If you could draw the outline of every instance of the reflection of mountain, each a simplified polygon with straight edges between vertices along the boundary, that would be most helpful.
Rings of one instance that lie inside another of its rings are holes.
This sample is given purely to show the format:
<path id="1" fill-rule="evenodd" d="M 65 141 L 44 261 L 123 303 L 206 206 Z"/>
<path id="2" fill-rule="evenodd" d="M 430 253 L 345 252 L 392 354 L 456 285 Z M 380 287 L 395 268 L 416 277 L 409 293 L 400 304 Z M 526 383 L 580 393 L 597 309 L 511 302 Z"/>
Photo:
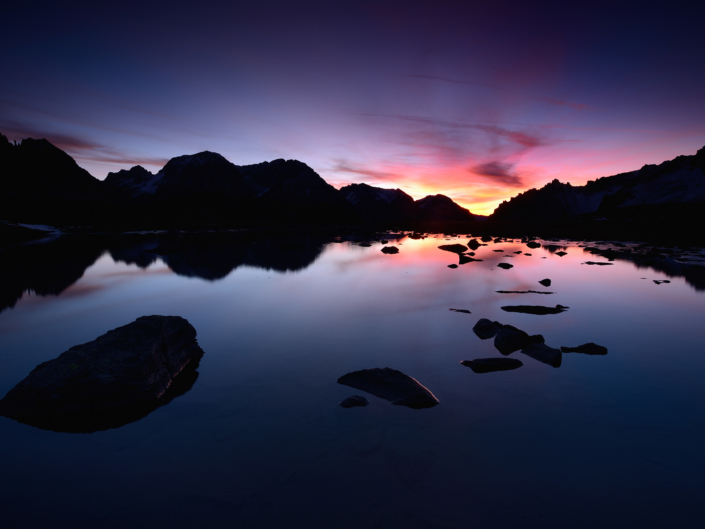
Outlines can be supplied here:
<path id="1" fill-rule="evenodd" d="M 85 270 L 95 262 L 105 249 L 95 238 L 73 237 L 63 237 L 46 243 L 20 246 L 3 251 L 0 260 L 0 311 L 12 306 L 27 292 L 32 292 L 42 296 L 58 295 L 81 278 Z"/>
<path id="2" fill-rule="evenodd" d="M 96 236 L 67 236 L 45 243 L 20 246 L 4 251 L 0 260 L 0 311 L 15 305 L 25 292 L 32 292 L 43 296 L 58 295 L 81 278 L 84 272 L 107 250 L 115 261 L 146 268 L 159 259 L 163 260 L 176 275 L 213 280 L 224 278 L 235 269 L 244 265 L 282 272 L 298 271 L 310 266 L 322 253 L 331 237 L 302 235 L 273 237 L 224 234 L 201 234 L 188 236 L 122 236 L 103 239 Z"/>

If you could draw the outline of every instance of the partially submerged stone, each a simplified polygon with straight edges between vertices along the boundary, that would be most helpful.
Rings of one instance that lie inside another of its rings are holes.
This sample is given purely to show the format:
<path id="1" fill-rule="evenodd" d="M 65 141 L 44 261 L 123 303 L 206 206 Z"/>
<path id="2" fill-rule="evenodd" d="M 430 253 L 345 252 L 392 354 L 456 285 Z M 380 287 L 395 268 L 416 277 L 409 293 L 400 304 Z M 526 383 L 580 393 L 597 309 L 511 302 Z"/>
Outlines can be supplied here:
<path id="1" fill-rule="evenodd" d="M 454 264 L 450 264 L 452 265 L 448 265 L 448 268 L 454 269 L 458 268 L 458 265 Z"/>
<path id="2" fill-rule="evenodd" d="M 560 348 L 562 352 L 567 353 L 579 353 L 591 355 L 605 355 L 609 352 L 607 348 L 593 343 L 588 343 L 575 347 L 565 347 L 563 346 Z"/>
<path id="3" fill-rule="evenodd" d="M 524 364 L 519 360 L 511 358 L 486 358 L 484 359 L 477 359 L 469 361 L 462 361 L 461 364 L 471 369 L 476 373 L 484 373 L 517 369 Z"/>
<path id="4" fill-rule="evenodd" d="M 175 316 L 143 316 L 129 324 L 110 331 L 90 342 L 72 347 L 58 357 L 39 365 L 0 401 L 0 415 L 40 428 L 65 432 L 90 432 L 118 427 L 143 417 L 158 407 L 190 389 L 198 375 L 195 370 L 203 353 L 196 340 L 196 332 L 186 319 Z"/>
<path id="5" fill-rule="evenodd" d="M 468 251 L 468 247 L 465 246 L 461 244 L 450 244 L 446 245 L 441 245 L 437 247 L 442 250 L 460 254 L 464 253 L 464 252 Z"/>
<path id="6" fill-rule="evenodd" d="M 476 240 L 478 239 L 472 239 L 468 241 L 467 246 L 472 250 L 477 250 L 481 245 L 479 241 Z"/>
<path id="7" fill-rule="evenodd" d="M 530 241 L 526 243 L 526 245 L 527 247 L 533 249 L 537 249 L 541 247 L 541 244 L 538 242 L 534 241 Z"/>
<path id="8" fill-rule="evenodd" d="M 505 291 L 501 290 L 499 291 L 495 291 L 496 293 L 505 294 L 526 294 L 530 293 L 547 295 L 554 294 L 554 292 L 534 291 L 535 290 L 519 291 Z"/>
<path id="9" fill-rule="evenodd" d="M 532 343 L 543 343 L 544 339 L 542 335 L 535 335 L 531 336 L 527 333 L 511 325 L 502 325 L 495 337 L 494 345 L 500 353 L 507 355 L 522 349 Z"/>
<path id="10" fill-rule="evenodd" d="M 345 399 L 338 404 L 343 408 L 362 407 L 366 406 L 370 403 L 364 396 L 355 395 Z"/>
<path id="11" fill-rule="evenodd" d="M 464 309 L 460 309 L 450 308 L 449 310 L 451 311 L 463 313 L 471 314 L 471 311 Z"/>
<path id="12" fill-rule="evenodd" d="M 499 263 L 497 266 L 500 268 L 504 269 L 508 269 L 513 268 L 513 265 L 512 265 L 508 263 Z"/>
<path id="13" fill-rule="evenodd" d="M 588 261 L 584 263 L 581 264 L 592 265 L 605 266 L 609 265 L 613 265 L 613 263 L 609 262 L 598 262 Z"/>
<path id="14" fill-rule="evenodd" d="M 559 251 L 554 254 L 557 255 L 561 257 L 567 255 L 567 252 L 563 251 Z"/>
<path id="15" fill-rule="evenodd" d="M 398 247 L 394 246 L 386 246 L 380 250 L 382 251 L 380 252 L 387 254 L 395 254 L 399 253 L 399 251 Z"/>
<path id="16" fill-rule="evenodd" d="M 413 378 L 399 371 L 389 368 L 376 368 L 372 369 L 365 369 L 349 373 L 339 378 L 338 383 L 369 393 L 389 401 L 395 405 L 401 405 L 416 409 L 427 408 L 435 406 L 439 403 L 438 399 L 426 388 Z"/>
<path id="17" fill-rule="evenodd" d="M 539 306 L 519 305 L 514 306 L 505 306 L 500 308 L 507 312 L 524 313 L 526 314 L 541 315 L 558 314 L 563 312 L 569 308 L 558 304 L 554 307 Z"/>
<path id="18" fill-rule="evenodd" d="M 494 337 L 497 333 L 502 327 L 502 324 L 490 320 L 485 318 L 481 318 L 475 325 L 472 330 L 479 338 L 485 340 Z"/>
<path id="19" fill-rule="evenodd" d="M 542 280 L 541 280 L 538 282 L 542 285 L 546 287 L 550 287 L 551 285 L 551 279 L 547 278 Z"/>
<path id="20" fill-rule="evenodd" d="M 522 353 L 538 361 L 556 368 L 560 367 L 562 360 L 562 353 L 560 349 L 551 348 L 543 343 L 531 343 L 521 349 Z"/>

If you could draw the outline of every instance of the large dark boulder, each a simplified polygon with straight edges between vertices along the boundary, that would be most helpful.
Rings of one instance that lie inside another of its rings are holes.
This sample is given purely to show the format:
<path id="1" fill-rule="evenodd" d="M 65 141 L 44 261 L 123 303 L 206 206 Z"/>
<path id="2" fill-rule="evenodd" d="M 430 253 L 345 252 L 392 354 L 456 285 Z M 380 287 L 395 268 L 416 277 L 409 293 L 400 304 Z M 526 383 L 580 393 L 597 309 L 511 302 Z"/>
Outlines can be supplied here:
<path id="1" fill-rule="evenodd" d="M 389 401 L 395 405 L 403 405 L 415 409 L 427 408 L 435 406 L 439 403 L 438 399 L 426 388 L 413 378 L 397 370 L 389 368 L 376 368 L 372 369 L 366 369 L 349 373 L 339 378 L 338 383 L 369 393 Z"/>
<path id="2" fill-rule="evenodd" d="M 0 415 L 40 428 L 66 432 L 90 432 L 118 427 L 142 417 L 190 388 L 197 376 L 195 369 L 203 353 L 196 340 L 196 330 L 185 319 L 175 316 L 143 316 L 129 324 L 110 331 L 90 342 L 72 347 L 55 359 L 40 364 L 0 401 Z"/>
<path id="3" fill-rule="evenodd" d="M 466 246 L 459 244 L 449 244 L 447 245 L 442 245 L 438 246 L 439 249 L 459 254 L 461 254 L 469 250 Z"/>
<path id="4" fill-rule="evenodd" d="M 462 361 L 461 364 L 472 369 L 473 372 L 478 373 L 484 373 L 509 370 L 517 369 L 524 364 L 519 360 L 511 358 L 486 358 L 484 359 L 477 359 L 469 361 Z"/>

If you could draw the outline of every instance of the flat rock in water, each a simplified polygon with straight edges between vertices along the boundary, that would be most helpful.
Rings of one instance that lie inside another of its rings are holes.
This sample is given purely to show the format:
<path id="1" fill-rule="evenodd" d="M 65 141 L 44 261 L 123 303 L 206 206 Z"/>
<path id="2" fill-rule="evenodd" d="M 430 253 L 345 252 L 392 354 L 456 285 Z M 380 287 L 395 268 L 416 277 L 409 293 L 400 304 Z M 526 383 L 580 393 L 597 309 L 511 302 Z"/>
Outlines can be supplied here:
<path id="1" fill-rule="evenodd" d="M 579 353 L 591 355 L 606 355 L 608 352 L 607 348 L 593 343 L 589 343 L 574 347 L 565 347 L 563 346 L 560 348 L 562 352 L 567 353 Z"/>
<path id="2" fill-rule="evenodd" d="M 454 264 L 450 264 L 452 265 L 448 265 L 448 268 L 454 269 L 458 268 L 458 265 Z"/>
<path id="3" fill-rule="evenodd" d="M 485 340 L 494 337 L 499 331 L 503 327 L 501 323 L 496 322 L 492 322 L 491 320 L 485 318 L 481 318 L 475 325 L 472 330 L 479 338 Z"/>
<path id="4" fill-rule="evenodd" d="M 435 406 L 439 403 L 438 399 L 426 388 L 413 378 L 399 371 L 389 368 L 375 368 L 357 371 L 347 374 L 339 378 L 337 382 L 374 395 L 389 401 L 395 405 L 403 405 L 415 409 L 427 408 Z"/>
<path id="5" fill-rule="evenodd" d="M 466 264 L 472 262 L 480 262 L 483 260 L 479 259 L 476 259 L 472 257 L 465 255 L 460 254 L 459 259 L 459 264 L 461 265 Z"/>
<path id="6" fill-rule="evenodd" d="M 584 263 L 581 264 L 592 265 L 605 266 L 609 265 L 613 265 L 613 263 L 607 262 L 598 262 L 588 261 Z"/>
<path id="7" fill-rule="evenodd" d="M 546 287 L 550 287 L 551 285 L 551 279 L 546 278 L 546 279 L 541 280 L 538 282 L 542 285 Z"/>
<path id="8" fill-rule="evenodd" d="M 344 408 L 361 407 L 367 406 L 370 402 L 364 396 L 354 395 L 343 400 L 339 405 Z"/>
<path id="9" fill-rule="evenodd" d="M 558 314 L 564 312 L 568 308 L 558 304 L 556 307 L 536 306 L 516 305 L 518 306 L 505 306 L 500 308 L 507 312 L 524 313 L 526 314 L 541 315 Z"/>
<path id="10" fill-rule="evenodd" d="M 560 367 L 562 362 L 562 353 L 560 349 L 551 348 L 543 343 L 531 343 L 521 349 L 522 353 L 538 361 L 556 368 Z"/>
<path id="11" fill-rule="evenodd" d="M 500 263 L 497 265 L 499 268 L 508 269 L 513 268 L 513 265 L 512 265 L 508 263 Z"/>
<path id="12" fill-rule="evenodd" d="M 517 369 L 524 364 L 519 360 L 511 358 L 486 358 L 484 359 L 479 359 L 468 361 L 462 361 L 461 364 L 471 368 L 476 373 L 484 373 Z"/>
<path id="13" fill-rule="evenodd" d="M 141 418 L 160 406 L 190 389 L 198 376 L 195 370 L 203 353 L 196 340 L 196 330 L 185 319 L 175 316 L 143 316 L 129 324 L 110 331 L 91 342 L 73 347 L 56 358 L 39 365 L 0 401 L 0 415 L 40 428 L 64 432 L 91 432 L 118 427 Z"/>
<path id="14" fill-rule="evenodd" d="M 531 293 L 547 295 L 554 294 L 554 292 L 548 292 L 540 291 L 528 290 L 526 291 L 495 291 L 496 293 L 507 294 L 524 294 Z"/>
<path id="15" fill-rule="evenodd" d="M 399 253 L 399 251 L 398 247 L 394 246 L 386 246 L 380 250 L 382 251 L 380 252 L 387 254 L 395 254 Z"/>
<path id="16" fill-rule="evenodd" d="M 541 247 L 541 244 L 535 241 L 530 241 L 526 243 L 526 245 L 527 247 L 533 249 L 537 249 Z"/>
<path id="17" fill-rule="evenodd" d="M 471 314 L 471 311 L 464 309 L 460 309 L 450 308 L 449 310 L 451 311 L 463 313 Z"/>
<path id="18" fill-rule="evenodd" d="M 540 335 L 535 335 L 531 336 L 527 333 L 510 325 L 503 325 L 495 336 L 494 345 L 497 350 L 504 355 L 510 354 L 523 348 L 532 343 L 544 343 L 544 338 Z"/>
<path id="19" fill-rule="evenodd" d="M 554 254 L 557 255 L 561 257 L 567 255 L 567 252 L 563 251 L 559 251 Z"/>
<path id="20" fill-rule="evenodd" d="M 451 244 L 447 245 L 441 245 L 437 247 L 442 250 L 460 254 L 465 252 L 468 251 L 468 247 L 465 246 L 461 244 Z"/>

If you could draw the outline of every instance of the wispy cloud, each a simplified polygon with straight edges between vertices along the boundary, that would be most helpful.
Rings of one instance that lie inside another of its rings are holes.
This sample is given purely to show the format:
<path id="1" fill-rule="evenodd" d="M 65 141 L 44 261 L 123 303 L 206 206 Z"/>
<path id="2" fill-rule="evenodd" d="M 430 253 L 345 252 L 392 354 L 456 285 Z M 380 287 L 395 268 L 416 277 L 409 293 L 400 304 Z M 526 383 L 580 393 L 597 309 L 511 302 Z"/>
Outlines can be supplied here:
<path id="1" fill-rule="evenodd" d="M 338 160 L 334 166 L 330 171 L 338 173 L 351 173 L 369 177 L 378 180 L 385 180 L 394 179 L 398 177 L 396 174 L 388 172 L 374 170 L 343 160 Z"/>
<path id="2" fill-rule="evenodd" d="M 496 161 L 491 161 L 485 163 L 479 164 L 471 168 L 470 171 L 474 174 L 485 177 L 494 182 L 513 187 L 522 187 L 524 184 L 521 178 L 516 174 L 512 172 L 515 164 Z"/>

